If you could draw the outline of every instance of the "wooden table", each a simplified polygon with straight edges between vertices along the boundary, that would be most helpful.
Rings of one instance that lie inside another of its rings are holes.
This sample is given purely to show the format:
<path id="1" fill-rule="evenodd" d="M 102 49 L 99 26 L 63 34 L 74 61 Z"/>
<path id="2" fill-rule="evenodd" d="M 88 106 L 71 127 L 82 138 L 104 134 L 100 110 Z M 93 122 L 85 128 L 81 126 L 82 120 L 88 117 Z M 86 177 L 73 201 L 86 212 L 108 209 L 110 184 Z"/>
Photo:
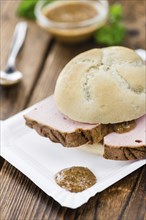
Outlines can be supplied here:
<path id="1" fill-rule="evenodd" d="M 52 220 L 64 219 L 69 220 L 74 219 L 93 220 L 91 219 L 106 220 L 116 219 L 133 220 L 142 220 L 146 219 L 146 165 L 131 174 L 102 192 L 90 199 L 86 204 L 75 210 L 63 208 L 55 201 L 36 186 L 25 176 L 6 161 L 1 158 L 1 205 L 0 220 L 15 220 L 19 219 L 24 220 L 35 220 L 47 219 Z M 0 87 L 1 103 L 1 119 L 5 119 L 19 112 L 25 108 L 39 101 L 53 93 L 56 80 L 60 71 L 69 60 L 77 54 L 88 49 L 101 46 L 90 41 L 76 46 L 63 45 L 57 42 L 41 29 L 33 22 L 28 22 L 29 28 L 25 45 L 17 60 L 17 68 L 23 72 L 24 76 L 23 81 L 16 86 L 9 88 L 4 88 Z M 125 0 L 121 1 L 124 8 L 124 20 L 127 27 L 127 36 L 125 40 L 124 45 L 134 49 L 141 48 L 146 49 L 145 38 L 146 37 L 145 30 L 146 20 L 145 1 L 141 0 Z M 16 17 L 15 12 L 19 2 L 18 0 L 0 0 L 1 8 L 1 69 L 5 69 L 6 59 L 9 51 L 10 41 L 15 25 L 20 20 L 24 20 Z"/>

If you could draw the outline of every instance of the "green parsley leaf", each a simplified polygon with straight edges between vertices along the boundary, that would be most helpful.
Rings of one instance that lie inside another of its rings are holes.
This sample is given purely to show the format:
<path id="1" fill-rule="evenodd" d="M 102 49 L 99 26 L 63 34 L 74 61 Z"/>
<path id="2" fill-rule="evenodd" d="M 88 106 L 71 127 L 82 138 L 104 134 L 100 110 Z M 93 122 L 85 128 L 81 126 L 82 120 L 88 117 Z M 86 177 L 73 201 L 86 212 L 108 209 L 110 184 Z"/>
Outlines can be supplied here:
<path id="1" fill-rule="evenodd" d="M 118 45 L 122 43 L 124 39 L 126 31 L 124 25 L 122 21 L 123 10 L 121 5 L 119 4 L 115 4 L 111 6 L 109 10 L 109 18 L 107 24 L 106 24 L 102 27 L 96 32 L 94 37 L 96 42 L 100 43 L 100 44 L 109 46 Z"/>
<path id="2" fill-rule="evenodd" d="M 123 14 L 123 9 L 121 5 L 116 3 L 117 4 L 112 5 L 109 10 L 110 17 L 110 21 L 114 22 L 121 21 Z"/>
<path id="3" fill-rule="evenodd" d="M 18 7 L 16 12 L 18 16 L 27 18 L 28 19 L 34 20 L 35 18 L 34 10 L 36 5 L 39 0 L 21 0 L 21 1 Z M 44 2 L 49 3 L 54 0 L 47 0 Z"/>
<path id="4" fill-rule="evenodd" d="M 16 12 L 18 16 L 25 17 L 25 18 L 34 20 L 35 19 L 34 10 L 35 6 L 38 1 L 39 0 L 22 0 L 19 5 L 17 9 L 17 12 Z"/>

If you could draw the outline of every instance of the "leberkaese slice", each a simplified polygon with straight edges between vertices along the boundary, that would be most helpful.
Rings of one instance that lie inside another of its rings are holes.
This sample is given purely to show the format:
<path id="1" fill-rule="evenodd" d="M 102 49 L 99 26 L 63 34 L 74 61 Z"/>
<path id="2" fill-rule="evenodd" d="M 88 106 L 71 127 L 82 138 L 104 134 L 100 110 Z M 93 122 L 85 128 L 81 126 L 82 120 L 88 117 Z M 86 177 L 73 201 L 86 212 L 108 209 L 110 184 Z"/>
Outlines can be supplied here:
<path id="1" fill-rule="evenodd" d="M 126 160 L 145 159 L 146 157 L 146 115 L 143 116 L 136 120 L 136 127 L 130 131 L 125 133 L 119 134 L 115 132 L 111 133 L 104 137 L 104 156 L 106 159 L 119 160 Z"/>
<path id="2" fill-rule="evenodd" d="M 103 140 L 104 153 L 103 155 L 106 159 L 119 160 L 146 159 L 146 115 L 143 116 L 136 120 L 136 127 L 132 130 L 128 132 L 121 134 L 114 132 L 111 133 L 111 126 L 107 125 L 99 124 L 89 124 L 77 122 L 70 119 L 59 111 L 55 103 L 54 98 L 55 97 L 51 96 L 46 99 L 38 104 L 35 108 L 23 116 L 25 117 L 26 123 L 29 127 L 34 129 L 42 136 L 46 137 L 50 139 L 54 142 L 59 143 L 66 147 L 75 147 L 80 146 L 86 144 L 86 148 L 90 151 L 95 153 L 96 149 L 94 150 L 92 146 L 95 148 L 96 144 Z"/>
<path id="3" fill-rule="evenodd" d="M 100 142 L 103 138 L 103 137 L 109 133 L 109 128 L 107 125 L 99 124 L 90 124 L 77 122 L 70 119 L 66 116 L 60 112 L 56 106 L 55 101 L 53 96 L 50 96 L 43 101 L 38 104 L 33 110 L 23 116 L 25 117 L 26 123 L 29 127 L 34 129 L 41 135 L 50 139 L 54 142 L 59 143 L 66 147 L 74 147 L 82 145 L 86 143 L 91 144 Z"/>

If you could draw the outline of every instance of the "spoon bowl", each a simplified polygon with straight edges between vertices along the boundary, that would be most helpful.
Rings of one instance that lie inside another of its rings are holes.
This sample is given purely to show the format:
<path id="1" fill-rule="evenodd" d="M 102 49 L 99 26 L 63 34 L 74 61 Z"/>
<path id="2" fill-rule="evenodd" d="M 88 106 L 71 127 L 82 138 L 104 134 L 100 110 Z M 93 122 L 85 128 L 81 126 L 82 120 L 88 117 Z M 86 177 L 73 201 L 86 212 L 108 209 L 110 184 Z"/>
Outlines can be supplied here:
<path id="1" fill-rule="evenodd" d="M 25 39 L 27 28 L 27 23 L 25 22 L 21 22 L 17 24 L 15 30 L 12 41 L 11 48 L 7 63 L 6 69 L 5 71 L 3 70 L 0 71 L 0 85 L 7 86 L 15 84 L 19 82 L 22 78 L 23 74 L 15 69 L 15 61 L 18 54 L 20 50 L 21 49 Z"/>
<path id="2" fill-rule="evenodd" d="M 21 80 L 23 76 L 21 72 L 17 71 L 13 71 L 15 72 L 9 74 L 9 73 L 4 72 L 6 71 L 0 71 L 0 85 L 6 85 L 4 86 L 12 85 L 17 83 Z"/>

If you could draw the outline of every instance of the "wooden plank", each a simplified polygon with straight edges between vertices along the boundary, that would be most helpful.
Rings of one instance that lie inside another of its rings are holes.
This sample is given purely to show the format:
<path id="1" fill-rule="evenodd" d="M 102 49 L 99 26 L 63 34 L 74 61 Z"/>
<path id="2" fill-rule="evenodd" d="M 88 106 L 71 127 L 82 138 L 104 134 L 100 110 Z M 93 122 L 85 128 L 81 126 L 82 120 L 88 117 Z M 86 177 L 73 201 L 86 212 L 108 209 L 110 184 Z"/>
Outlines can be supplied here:
<path id="1" fill-rule="evenodd" d="M 43 31 L 33 22 L 28 22 L 28 31 L 26 40 L 23 48 L 17 59 L 17 69 L 22 71 L 24 77 L 22 82 L 16 86 L 10 88 L 6 88 L 0 87 L 1 108 L 1 114 L 0 118 L 5 119 L 23 109 L 28 98 L 31 94 L 31 90 L 33 85 L 41 71 L 41 68 L 46 56 L 46 53 L 48 53 L 48 49 L 50 42 L 50 37 L 47 33 Z M 21 19 L 16 16 L 16 10 L 20 1 L 1 1 L 1 25 L 0 29 L 1 35 L 0 47 L 1 55 L 1 69 L 4 69 L 5 67 L 11 41 L 12 36 L 16 23 L 23 19 Z"/>
<path id="2" fill-rule="evenodd" d="M 126 208 L 123 214 L 121 219 L 124 220 L 131 219 L 132 217 L 132 220 L 141 220 L 146 219 L 146 165 L 145 165 L 142 170 L 142 172 L 141 172 L 135 187 L 130 200 L 126 207 Z"/>
<path id="3" fill-rule="evenodd" d="M 138 0 L 140 1 L 134 0 L 128 0 L 124 1 L 120 0 L 120 4 L 121 3 L 123 7 L 124 17 L 124 21 L 126 28 L 126 37 L 124 42 L 124 46 L 126 46 L 130 48 L 135 49 L 141 48 L 146 49 L 146 43 L 145 38 L 146 34 L 144 30 L 145 30 L 146 12 L 145 10 L 146 6 L 146 1 L 144 0 Z"/>
<path id="4" fill-rule="evenodd" d="M 141 197 L 144 192 L 143 190 L 145 187 L 145 182 L 144 169 L 141 173 L 142 168 L 136 171 L 107 189 L 92 198 L 85 204 L 79 208 L 75 210 L 70 209 L 61 207 L 58 203 L 48 196 L 26 177 L 22 173 L 17 170 L 13 168 L 14 167 L 6 162 L 2 168 L 1 183 L 1 219 L 9 220 L 10 219 L 42 219 L 57 220 L 61 219 L 80 220 L 82 219 L 87 220 L 94 219 L 101 220 L 105 219 L 108 220 L 115 219 L 113 220 L 119 219 L 120 214 L 123 210 L 123 208 L 128 201 L 132 201 L 128 207 L 124 215 L 126 219 L 138 220 L 137 215 L 138 213 L 142 218 L 145 208 L 143 203 L 141 210 L 139 206 L 143 200 Z M 142 177 L 139 185 L 141 189 L 140 196 L 138 196 L 139 201 L 130 200 L 132 192 L 136 190 L 138 195 L 139 187 L 135 188 L 140 172 Z M 136 216 L 133 210 L 133 208 L 137 211 Z"/>
<path id="5" fill-rule="evenodd" d="M 143 168 L 136 171 L 130 175 L 89 200 L 89 202 L 78 209 L 74 210 L 63 208 L 51 198 L 50 198 L 21 173 L 6 162 L 5 163 L 2 169 L 1 195 L 1 219 L 9 220 L 10 219 L 46 219 L 53 220 L 64 219 L 68 220 L 77 219 L 91 220 L 94 219 L 103 220 L 120 219 L 119 216 L 120 216 L 127 220 L 136 219 L 138 212 L 139 207 L 143 200 L 142 196 L 145 192 L 145 178 Z M 76 46 L 67 46 L 57 43 L 52 48 L 43 69 L 42 74 L 35 87 L 29 91 L 33 91 L 33 95 L 28 99 L 28 95 L 24 95 L 26 103 L 26 99 L 29 106 L 49 95 L 53 92 L 56 80 L 59 73 L 65 64 L 75 55 L 83 51 L 98 46 L 89 43 Z M 18 98 L 14 106 L 12 102 L 14 110 L 8 111 L 8 109 L 2 114 L 6 117 L 21 109 L 22 104 L 18 104 L 20 98 Z M 135 42 L 134 44 L 132 40 L 128 43 L 131 47 L 136 48 Z M 142 206 L 140 216 L 141 218 L 143 215 L 143 204 Z M 3 98 L 12 98 L 9 93 Z M 143 47 L 144 41 L 142 40 L 139 46 Z M 10 107 L 10 104 L 4 104 L 5 108 Z M 127 15 L 130 18 L 125 18 L 131 20 L 127 10 Z M 128 6 L 128 1 L 123 1 Z M 141 190 L 140 197 L 138 194 L 139 190 Z M 142 5 L 138 3 L 137 8 L 139 4 L 143 8 L 143 2 Z M 26 83 L 23 92 L 26 88 L 27 82 Z M 13 92 L 13 96 L 17 95 Z M 20 108 L 14 107 L 18 105 L 19 107 Z M 133 209 L 138 210 L 133 212 Z M 27 51 L 27 57 L 28 55 L 28 50 Z"/>
<path id="6" fill-rule="evenodd" d="M 135 188 L 137 184 L 138 178 L 139 180 L 139 175 L 142 174 L 142 169 L 144 168 L 140 168 L 140 169 L 131 174 L 130 175 L 114 185 L 107 190 L 102 193 L 101 192 L 101 196 L 97 202 L 98 206 L 97 204 L 96 214 L 97 212 L 96 219 L 105 219 L 109 220 L 112 219 L 122 219 L 122 214 L 123 216 L 124 211 L 127 207 L 127 206 L 130 202 L 134 194 Z M 133 211 L 133 207 L 129 207 L 129 209 L 127 213 L 125 213 L 125 220 L 131 220 L 138 219 L 134 212 Z M 134 205 L 135 209 L 139 209 L 139 205 L 137 201 L 135 201 Z M 143 209 L 139 210 L 139 215 L 143 215 Z M 144 182 L 142 183 L 141 181 L 141 186 L 144 187 Z M 131 211 L 131 217 L 129 214 Z M 143 200 L 139 201 L 142 202 L 142 201 Z"/>

